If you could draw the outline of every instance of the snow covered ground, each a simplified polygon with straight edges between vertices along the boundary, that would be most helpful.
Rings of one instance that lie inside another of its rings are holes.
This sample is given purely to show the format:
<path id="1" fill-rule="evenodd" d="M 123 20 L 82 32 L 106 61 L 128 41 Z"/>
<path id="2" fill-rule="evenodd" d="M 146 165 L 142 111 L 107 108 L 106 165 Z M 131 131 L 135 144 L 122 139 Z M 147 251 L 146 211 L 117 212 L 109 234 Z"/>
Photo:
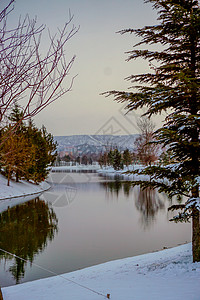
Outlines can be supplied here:
<path id="1" fill-rule="evenodd" d="M 108 293 L 111 299 L 116 300 L 153 300 L 157 299 L 168 300 L 200 300 L 200 263 L 192 263 L 191 244 L 186 244 L 174 248 L 152 253 L 110 262 L 88 268 L 59 276 L 52 277 L 4 288 L 2 290 L 4 300 L 53 300 L 57 299 L 62 300 L 95 300 L 106 299 Z"/>
<path id="2" fill-rule="evenodd" d="M 49 189 L 50 185 L 45 182 L 43 182 L 37 185 L 33 183 L 22 180 L 19 180 L 21 181 L 17 183 L 14 181 L 10 181 L 10 186 L 7 186 L 7 179 L 3 176 L 0 173 L 0 212 L 7 210 L 8 206 L 12 207 L 16 205 L 32 199 L 35 197 L 39 196 L 42 192 Z"/>
<path id="3" fill-rule="evenodd" d="M 104 167 L 98 169 L 97 172 L 103 175 L 115 176 L 116 175 L 122 175 L 124 179 L 129 180 L 139 179 L 139 176 L 135 174 L 129 174 L 125 172 L 127 172 L 144 168 L 144 166 L 140 165 L 131 165 L 127 167 L 124 166 L 124 169 L 120 170 L 116 170 L 112 167 L 108 166 L 104 166 Z M 140 178 L 141 180 L 141 175 Z"/>

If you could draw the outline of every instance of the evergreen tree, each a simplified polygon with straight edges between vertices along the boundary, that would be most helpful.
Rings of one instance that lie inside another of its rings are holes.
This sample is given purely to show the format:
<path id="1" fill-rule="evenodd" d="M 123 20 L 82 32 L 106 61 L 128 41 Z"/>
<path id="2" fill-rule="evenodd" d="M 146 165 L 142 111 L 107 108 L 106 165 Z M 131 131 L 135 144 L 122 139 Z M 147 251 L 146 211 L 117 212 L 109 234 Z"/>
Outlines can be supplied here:
<path id="1" fill-rule="evenodd" d="M 123 163 L 128 167 L 132 162 L 132 157 L 130 152 L 127 148 L 125 151 L 124 149 L 123 156 Z"/>
<path id="2" fill-rule="evenodd" d="M 200 80 L 200 10 L 198 1 L 194 0 L 146 0 L 147 3 L 152 3 L 153 7 L 158 13 L 158 24 L 137 29 L 132 29 L 122 30 L 121 34 L 128 33 L 132 33 L 141 39 L 134 50 L 129 51 L 128 60 L 140 58 L 146 59 L 149 63 L 151 67 L 151 71 L 144 74 L 132 75 L 127 79 L 136 84 L 136 90 L 128 93 L 126 92 L 110 91 L 108 95 L 114 95 L 116 101 L 121 102 L 127 102 L 127 109 L 133 110 L 144 107 L 148 108 L 145 115 L 150 116 L 163 112 L 168 112 L 164 125 L 154 133 L 158 143 L 167 146 L 167 153 L 171 154 L 171 163 L 166 165 L 154 166 L 150 166 L 139 172 L 141 174 L 147 174 L 151 176 L 151 181 L 140 181 L 132 183 L 134 184 L 140 184 L 143 188 L 148 187 L 158 188 L 160 192 L 165 192 L 171 197 L 175 195 L 185 195 L 187 199 L 186 203 L 181 206 L 182 211 L 174 220 L 187 220 L 192 218 L 192 227 L 193 235 L 192 239 L 193 247 L 193 261 L 200 261 L 200 205 L 199 190 L 200 178 L 199 174 L 200 168 L 200 90 L 199 86 Z M 159 50 L 152 50 L 152 45 L 159 45 Z M 151 44 L 151 48 L 145 46 Z"/>
<path id="3" fill-rule="evenodd" d="M 14 107 L 10 114 L 8 118 L 10 122 L 9 126 L 6 131 L 5 136 L 7 136 L 8 140 L 8 142 L 5 137 L 5 143 L 9 143 L 9 140 L 11 136 L 11 132 L 13 132 L 12 134 L 14 135 L 13 139 L 11 138 L 13 144 L 12 146 L 13 152 L 9 154 L 14 157 L 14 165 L 16 181 L 17 183 L 24 174 L 25 170 L 28 168 L 28 164 L 31 160 L 29 159 L 32 154 L 31 147 L 27 144 L 27 140 L 25 138 L 24 134 L 26 130 L 26 127 L 23 121 L 23 112 L 19 105 L 15 103 Z"/>
<path id="4" fill-rule="evenodd" d="M 10 125 L 1 130 L 1 136 L 3 136 L 4 141 L 1 145 L 0 151 L 0 155 L 1 171 L 4 172 L 8 179 L 8 186 L 12 175 L 16 175 L 15 176 L 17 183 L 22 177 L 28 180 L 32 179 L 36 183 L 40 182 L 46 178 L 50 170 L 49 167 L 52 165 L 56 158 L 56 150 L 57 144 L 55 143 L 51 134 L 49 134 L 44 126 L 40 130 L 35 127 L 34 123 L 30 119 L 28 126 L 22 121 L 22 114 L 23 114 L 18 105 L 15 106 L 9 117 Z M 14 133 L 10 134 L 11 130 Z"/>
<path id="5" fill-rule="evenodd" d="M 65 154 L 64 158 L 63 156 L 63 161 L 68 162 L 72 161 L 71 160 L 71 158 L 69 154 L 67 155 Z"/>
<path id="6" fill-rule="evenodd" d="M 8 118 L 11 122 L 12 126 L 13 124 L 13 129 L 17 130 L 18 132 L 22 130 L 24 126 L 23 117 L 23 112 L 20 108 L 20 106 L 16 103 L 18 102 L 16 102 L 13 109 L 12 110 Z"/>
<path id="7" fill-rule="evenodd" d="M 6 174 L 8 181 L 7 179 L 7 183 L 8 187 L 10 184 L 10 180 L 14 170 L 13 169 L 15 157 L 13 154 L 14 150 L 13 148 L 14 144 L 14 136 L 10 137 L 12 138 L 6 139 L 6 143 L 4 143 L 4 145 L 3 150 L 1 146 L 1 173 L 4 169 L 5 176 Z M 2 135 L 4 136 L 3 133 Z"/>
<path id="8" fill-rule="evenodd" d="M 122 155 L 117 148 L 113 150 L 113 167 L 116 171 L 117 170 L 123 169 L 123 162 Z"/>
<path id="9" fill-rule="evenodd" d="M 56 159 L 57 154 L 56 151 L 57 144 L 54 142 L 53 137 L 51 134 L 49 134 L 44 126 L 40 130 L 36 128 L 32 122 L 30 122 L 26 133 L 27 138 L 32 145 L 34 149 L 34 158 L 31 163 L 29 167 L 28 171 L 26 175 L 26 179 L 31 179 L 35 181 L 37 183 L 42 181 L 46 178 L 49 173 L 50 169 L 49 168 L 53 164 Z"/>
<path id="10" fill-rule="evenodd" d="M 8 179 L 8 186 L 12 175 L 14 173 L 17 183 L 21 177 L 24 177 L 31 164 L 34 157 L 33 154 L 34 150 L 31 144 L 29 144 L 24 134 L 25 133 L 20 131 L 16 132 L 15 131 L 12 135 L 8 134 L 10 133 L 11 126 L 8 126 L 8 127 L 4 129 L 4 136 L 6 137 L 5 141 L 1 147 L 0 155 L 1 165 L 1 169 L 2 167 Z"/>
<path id="11" fill-rule="evenodd" d="M 108 165 L 113 166 L 114 162 L 114 158 L 115 154 L 114 155 L 114 150 L 111 149 L 108 153 L 107 157 L 108 163 Z"/>

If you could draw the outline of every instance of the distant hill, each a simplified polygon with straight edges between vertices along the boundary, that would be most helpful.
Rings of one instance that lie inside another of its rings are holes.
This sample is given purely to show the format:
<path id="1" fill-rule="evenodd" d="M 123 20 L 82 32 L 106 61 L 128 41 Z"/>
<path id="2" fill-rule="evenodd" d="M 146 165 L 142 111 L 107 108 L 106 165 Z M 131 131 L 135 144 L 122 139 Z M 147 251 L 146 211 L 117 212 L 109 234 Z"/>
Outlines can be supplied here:
<path id="1" fill-rule="evenodd" d="M 61 136 L 55 136 L 54 139 L 58 144 L 58 149 L 57 147 L 58 152 L 67 152 L 75 154 L 77 153 L 82 154 L 96 153 L 97 154 L 103 152 L 107 149 L 109 150 L 116 147 L 121 151 L 122 151 L 128 148 L 131 151 L 135 150 L 134 149 L 134 142 L 137 136 L 137 134 L 133 134 L 135 135 L 83 135 Z"/>

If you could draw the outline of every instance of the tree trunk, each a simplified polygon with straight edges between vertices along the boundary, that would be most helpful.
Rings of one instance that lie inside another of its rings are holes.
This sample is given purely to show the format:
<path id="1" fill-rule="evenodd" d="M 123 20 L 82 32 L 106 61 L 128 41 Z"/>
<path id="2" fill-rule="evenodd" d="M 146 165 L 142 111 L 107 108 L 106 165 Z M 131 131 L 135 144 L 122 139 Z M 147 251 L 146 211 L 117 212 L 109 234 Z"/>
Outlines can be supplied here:
<path id="1" fill-rule="evenodd" d="M 10 171 L 8 170 L 7 184 L 7 186 L 10 186 Z"/>
<path id="2" fill-rule="evenodd" d="M 1 290 L 1 286 L 0 288 L 0 300 L 3 300 L 3 296 Z"/>
<path id="3" fill-rule="evenodd" d="M 198 209 L 194 208 L 193 210 L 192 225 L 192 244 L 193 258 L 193 262 L 199 262 L 200 260 L 200 213 Z"/>
<path id="4" fill-rule="evenodd" d="M 19 173 L 17 169 L 16 172 L 16 182 L 19 182 Z"/>

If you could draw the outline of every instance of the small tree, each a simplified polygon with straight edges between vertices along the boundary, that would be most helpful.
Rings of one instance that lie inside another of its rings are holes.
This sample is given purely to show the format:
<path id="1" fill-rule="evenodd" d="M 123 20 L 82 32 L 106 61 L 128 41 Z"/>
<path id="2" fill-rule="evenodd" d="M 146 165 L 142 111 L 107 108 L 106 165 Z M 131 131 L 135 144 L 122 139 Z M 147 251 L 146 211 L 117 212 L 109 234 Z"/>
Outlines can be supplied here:
<path id="1" fill-rule="evenodd" d="M 57 154 L 56 159 L 54 163 L 55 166 L 60 166 L 61 158 L 59 154 Z"/>
<path id="2" fill-rule="evenodd" d="M 71 158 L 69 154 L 67 155 L 65 154 L 64 158 L 63 156 L 63 161 L 68 162 L 72 161 L 71 160 Z"/>
<path id="3" fill-rule="evenodd" d="M 125 151 L 124 149 L 123 156 L 123 164 L 127 166 L 128 167 L 132 162 L 132 156 L 129 150 L 127 148 Z"/>
<path id="4" fill-rule="evenodd" d="M 50 168 L 53 164 L 56 159 L 57 154 L 56 151 L 57 144 L 54 142 L 53 137 L 51 134 L 49 134 L 44 126 L 40 130 L 36 128 L 32 122 L 28 125 L 26 136 L 29 142 L 32 146 L 34 150 L 34 158 L 31 162 L 27 171 L 26 175 L 26 179 L 31 179 L 35 181 L 37 183 L 42 181 L 46 178 L 50 171 Z"/>
<path id="5" fill-rule="evenodd" d="M 29 163 L 34 159 L 33 156 L 34 151 L 32 146 L 28 141 L 25 136 L 26 132 L 26 128 L 25 124 L 22 120 L 23 116 L 23 112 L 22 110 L 16 102 L 14 106 L 14 107 L 10 114 L 8 118 L 9 122 L 9 126 L 5 132 L 4 137 L 5 142 L 11 142 L 6 140 L 9 139 L 10 135 L 11 128 L 15 128 L 15 131 L 13 133 L 13 140 L 12 138 L 14 144 L 12 146 L 13 150 L 14 151 L 9 154 L 14 156 L 14 165 L 16 181 L 17 183 L 21 177 L 24 176 L 25 172 L 29 167 Z"/>
<path id="6" fill-rule="evenodd" d="M 28 126 L 22 121 L 11 136 L 10 133 L 10 128 L 14 127 L 20 117 L 22 112 L 20 110 L 18 106 L 15 106 L 9 118 L 11 122 L 9 126 L 4 128 L 1 132 L 1 134 L 4 138 L 4 143 L 1 144 L 0 152 L 0 156 L 1 168 L 4 170 L 5 174 L 8 178 L 8 186 L 12 175 L 16 175 L 15 176 L 17 183 L 22 177 L 28 180 L 31 179 L 37 183 L 45 179 L 49 172 L 49 167 L 52 165 L 56 158 L 56 150 L 57 144 L 55 143 L 51 134 L 47 133 L 46 128 L 43 126 L 40 130 L 35 127 L 34 123 L 30 120 Z"/>
<path id="7" fill-rule="evenodd" d="M 102 167 L 103 166 L 107 166 L 108 162 L 108 153 L 106 152 L 102 153 L 101 153 L 98 160 L 100 166 Z"/>
<path id="8" fill-rule="evenodd" d="M 87 165 L 89 161 L 87 156 L 85 155 L 83 155 L 82 158 L 82 164 Z"/>
<path id="9" fill-rule="evenodd" d="M 82 157 L 78 156 L 76 158 L 76 163 L 81 164 L 81 158 Z"/>
<path id="10" fill-rule="evenodd" d="M 26 175 L 27 171 L 30 167 L 35 156 L 33 155 L 35 154 L 33 146 L 28 142 L 28 140 L 25 135 L 25 132 L 21 132 L 19 130 L 16 134 L 16 132 L 7 138 L 1 147 L 1 153 L 0 158 L 1 162 L 1 166 L 5 172 L 6 175 L 8 179 L 8 185 L 9 185 L 11 177 L 14 173 L 17 183 L 21 177 Z M 4 136 L 8 135 L 10 131 L 10 127 L 4 129 Z"/>
<path id="11" fill-rule="evenodd" d="M 188 199 L 185 204 L 181 206 L 182 211 L 174 220 L 186 221 L 192 218 L 192 229 L 193 261 L 200 261 L 200 199 L 199 195 L 200 175 L 200 90 L 199 86 L 200 72 L 200 11 L 199 2 L 195 0 L 146 0 L 145 2 L 152 3 L 154 9 L 158 11 L 158 24 L 138 29 L 132 29 L 122 30 L 120 34 L 129 33 L 133 33 L 142 40 L 135 46 L 151 45 L 151 48 L 135 49 L 128 52 L 129 55 L 128 60 L 143 58 L 147 60 L 151 67 L 151 71 L 144 74 L 132 75 L 127 79 L 136 84 L 136 90 L 131 92 L 124 92 L 112 91 L 107 94 L 114 95 L 116 101 L 121 102 L 127 102 L 127 108 L 130 110 L 135 110 L 146 106 L 147 110 L 146 115 L 149 116 L 164 112 L 168 112 L 164 125 L 159 129 L 155 133 L 158 144 L 162 145 L 167 148 L 167 153 L 171 153 L 172 162 L 164 166 L 156 166 L 148 167 L 137 173 L 142 174 L 150 175 L 152 181 L 140 181 L 132 183 L 144 187 L 158 188 L 160 192 L 165 192 L 171 197 L 178 195 L 185 195 Z M 154 44 L 160 44 L 160 50 L 151 50 Z"/>
<path id="12" fill-rule="evenodd" d="M 108 165 L 113 166 L 114 162 L 115 154 L 114 155 L 114 150 L 111 149 L 108 153 L 107 156 Z"/>
<path id="13" fill-rule="evenodd" d="M 140 135 L 136 138 L 135 142 L 136 154 L 139 159 L 142 163 L 146 165 L 150 165 L 158 159 L 158 152 L 159 148 L 157 144 L 155 143 L 154 132 L 155 126 L 151 120 L 145 117 L 144 117 L 139 120 L 137 124 L 140 131 Z"/>
<path id="14" fill-rule="evenodd" d="M 113 150 L 113 167 L 116 171 L 117 170 L 123 169 L 123 160 L 122 155 L 117 148 Z"/>
<path id="15" fill-rule="evenodd" d="M 4 143 L 4 145 L 3 149 L 1 149 L 1 169 L 3 168 L 6 175 L 8 179 L 7 183 L 8 187 L 10 185 L 10 181 L 13 171 L 14 171 L 13 168 L 15 160 L 15 156 L 13 155 L 14 149 L 13 150 L 14 142 L 14 136 L 13 136 Z"/>

